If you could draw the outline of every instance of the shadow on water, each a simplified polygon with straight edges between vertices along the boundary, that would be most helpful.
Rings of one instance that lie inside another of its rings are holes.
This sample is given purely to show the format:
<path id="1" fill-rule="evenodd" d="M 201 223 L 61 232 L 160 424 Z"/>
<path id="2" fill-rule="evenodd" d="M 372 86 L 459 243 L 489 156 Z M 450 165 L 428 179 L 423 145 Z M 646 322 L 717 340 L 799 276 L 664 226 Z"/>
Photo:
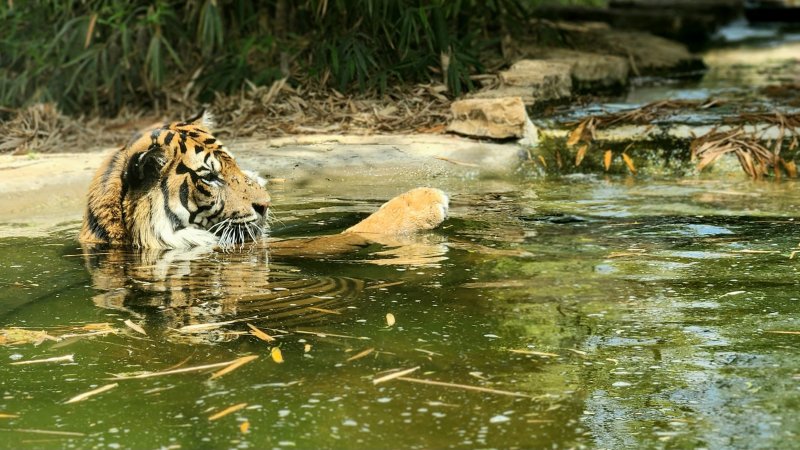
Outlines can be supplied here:
<path id="1" fill-rule="evenodd" d="M 0 401 L 2 448 L 95 447 L 390 448 L 493 447 L 627 447 L 790 448 L 800 423 L 797 336 L 769 332 L 799 330 L 797 262 L 789 258 L 797 245 L 795 217 L 798 207 L 793 184 L 650 180 L 645 182 L 577 177 L 551 181 L 517 181 L 515 190 L 454 194 L 452 216 L 439 231 L 412 241 L 367 247 L 336 257 L 270 255 L 267 249 L 251 247 L 234 252 L 84 253 L 69 234 L 0 240 L 0 302 L 3 397 Z M 333 232 L 356 220 L 360 205 L 335 202 L 284 214 L 283 238 Z M 114 377 L 232 361 L 248 354 L 259 358 L 213 380 L 214 369 L 137 379 Z M 51 337 L 9 346 L 10 331 L 46 332 Z M 419 366 L 407 376 L 374 385 L 373 378 Z M 72 355 L 73 361 L 20 365 L 9 363 Z M 73 396 L 112 384 L 116 385 L 77 403 L 64 403 Z M 250 323 L 276 340 L 268 343 L 251 333 Z M 209 419 L 232 405 L 241 408 L 218 419 Z M 125 325 L 125 320 L 143 326 L 146 336 Z M 283 363 L 273 360 L 272 348 L 280 348 Z"/>

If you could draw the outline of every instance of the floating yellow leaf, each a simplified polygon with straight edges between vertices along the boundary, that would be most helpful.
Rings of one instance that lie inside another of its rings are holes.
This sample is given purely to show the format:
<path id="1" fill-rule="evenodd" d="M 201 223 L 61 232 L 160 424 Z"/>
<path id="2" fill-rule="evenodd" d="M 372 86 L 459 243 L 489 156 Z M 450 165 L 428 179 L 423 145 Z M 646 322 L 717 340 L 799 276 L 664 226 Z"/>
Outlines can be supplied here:
<path id="1" fill-rule="evenodd" d="M 386 316 L 386 321 L 388 326 L 390 327 L 394 325 L 396 321 L 394 315 L 391 313 L 387 313 Z"/>
<path id="2" fill-rule="evenodd" d="M 605 171 L 609 171 L 612 161 L 613 154 L 611 150 L 606 150 L 604 154 L 604 165 Z"/>
<path id="3" fill-rule="evenodd" d="M 210 379 L 214 379 L 218 378 L 235 370 L 241 366 L 254 360 L 258 358 L 258 355 L 250 355 L 239 358 L 235 360 L 229 365 L 222 369 L 212 374 Z"/>
<path id="4" fill-rule="evenodd" d="M 579 142 L 581 139 L 588 121 L 584 119 L 569 135 L 567 142 L 567 146 L 572 146 Z"/>
<path id="5" fill-rule="evenodd" d="M 213 421 L 240 410 L 246 407 L 248 403 L 240 403 L 229 407 L 219 412 L 214 414 L 208 418 L 209 421 Z"/>
<path id="6" fill-rule="evenodd" d="M 584 158 L 589 146 L 588 144 L 583 144 L 577 151 L 575 163 L 576 167 L 579 166 Z"/>
<path id="7" fill-rule="evenodd" d="M 271 342 L 276 340 L 275 338 L 269 335 L 253 325 L 247 322 L 247 326 L 251 329 L 251 334 L 262 340 L 266 341 L 267 342 Z"/>
<path id="8" fill-rule="evenodd" d="M 239 429 L 241 433 L 248 433 L 249 431 L 250 425 L 249 421 L 244 421 L 239 425 Z"/>
<path id="9" fill-rule="evenodd" d="M 626 165 L 630 171 L 634 174 L 637 172 L 634 164 L 632 159 L 625 153 L 622 153 L 622 157 Z"/>
<path id="10" fill-rule="evenodd" d="M 272 358 L 274 362 L 279 363 L 283 363 L 284 361 L 283 356 L 282 358 L 282 353 L 279 347 L 273 347 L 270 353 Z"/>
<path id="11" fill-rule="evenodd" d="M 124 324 L 130 328 L 138 333 L 145 335 L 147 335 L 147 334 L 143 328 L 129 319 L 124 321 Z"/>
<path id="12" fill-rule="evenodd" d="M 304 347 L 304 353 L 309 353 L 312 347 L 310 344 L 305 344 Z"/>
<path id="13" fill-rule="evenodd" d="M 1 413 L 0 414 L 0 419 L 15 418 L 19 417 L 19 416 L 15 414 Z"/>

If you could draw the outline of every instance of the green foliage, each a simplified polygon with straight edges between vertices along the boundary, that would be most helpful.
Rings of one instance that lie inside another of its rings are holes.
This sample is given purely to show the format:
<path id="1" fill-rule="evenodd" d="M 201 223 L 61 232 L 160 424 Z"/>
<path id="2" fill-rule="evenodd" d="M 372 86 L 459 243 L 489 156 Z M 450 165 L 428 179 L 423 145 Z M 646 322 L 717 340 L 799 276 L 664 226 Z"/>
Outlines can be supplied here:
<path id="1" fill-rule="evenodd" d="M 283 0 L 248 1 L 244 0 L 134 1 L 112 0 L 41 0 L 37 2 L 1 2 L 0 9 L 4 31 L 0 38 L 0 103 L 12 107 L 52 100 L 69 112 L 91 110 L 112 115 L 124 106 L 165 108 L 171 101 L 208 100 L 217 92 L 233 93 L 247 84 L 267 84 L 286 76 L 295 81 L 313 82 L 345 91 L 352 89 L 386 91 L 389 84 L 399 81 L 418 82 L 433 80 L 444 82 L 455 96 L 472 87 L 470 75 L 482 70 L 478 56 L 484 46 L 496 45 L 502 33 L 515 25 L 525 26 L 532 0 L 309 0 L 294 2 Z"/>

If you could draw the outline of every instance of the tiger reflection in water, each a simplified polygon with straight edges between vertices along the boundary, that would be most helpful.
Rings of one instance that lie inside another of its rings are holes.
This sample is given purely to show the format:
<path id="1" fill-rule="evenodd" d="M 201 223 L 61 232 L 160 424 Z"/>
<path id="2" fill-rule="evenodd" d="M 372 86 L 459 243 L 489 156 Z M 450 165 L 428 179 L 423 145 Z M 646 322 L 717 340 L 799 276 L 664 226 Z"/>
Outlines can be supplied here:
<path id="1" fill-rule="evenodd" d="M 325 277 L 310 279 L 287 268 L 270 267 L 270 257 L 312 257 L 348 254 L 377 243 L 396 257 L 377 261 L 414 264 L 431 264 L 442 258 L 443 247 L 435 242 L 435 236 L 416 233 L 435 228 L 447 217 L 448 197 L 436 188 L 417 188 L 393 198 L 368 217 L 339 234 L 306 239 L 266 240 L 270 200 L 264 181 L 254 173 L 242 170 L 226 147 L 210 133 L 210 118 L 203 114 L 187 121 L 164 124 L 137 135 L 125 146 L 111 154 L 97 172 L 91 184 L 80 238 L 95 287 L 105 292 L 95 297 L 97 305 L 142 314 L 151 309 L 162 326 L 172 329 L 187 325 L 254 316 L 269 317 L 270 322 L 286 326 L 298 321 L 307 325 L 342 308 L 341 301 L 364 288 L 363 281 L 345 278 Z"/>
<path id="2" fill-rule="evenodd" d="M 183 334 L 176 331 L 184 326 L 235 320 L 251 322 L 260 327 L 288 330 L 300 327 L 321 328 L 353 319 L 347 306 L 357 306 L 356 300 L 364 295 L 366 287 L 396 280 L 320 274 L 299 269 L 304 261 L 312 260 L 316 268 L 322 265 L 337 268 L 336 259 L 349 258 L 346 269 L 354 267 L 353 262 L 381 266 L 426 267 L 429 274 L 440 266 L 447 250 L 442 237 L 432 234 L 385 238 L 379 241 L 353 238 L 338 241 L 333 245 L 309 239 L 297 239 L 249 245 L 235 251 L 223 252 L 205 248 L 179 249 L 134 249 L 122 247 L 84 246 L 84 258 L 95 288 L 100 291 L 93 299 L 96 305 L 105 309 L 120 310 L 137 318 L 150 333 L 166 335 L 171 341 L 194 342 L 217 342 L 235 339 L 237 334 L 231 330 L 248 331 L 247 327 L 241 323 L 191 334 Z M 293 248 L 271 247 L 271 243 L 284 244 L 292 242 Z M 382 271 L 376 267 L 377 272 L 400 274 L 394 270 Z M 308 251 L 302 259 L 297 252 L 302 250 Z M 330 259 L 334 261 L 320 263 L 319 259 Z M 405 271 L 404 279 L 411 275 Z"/>

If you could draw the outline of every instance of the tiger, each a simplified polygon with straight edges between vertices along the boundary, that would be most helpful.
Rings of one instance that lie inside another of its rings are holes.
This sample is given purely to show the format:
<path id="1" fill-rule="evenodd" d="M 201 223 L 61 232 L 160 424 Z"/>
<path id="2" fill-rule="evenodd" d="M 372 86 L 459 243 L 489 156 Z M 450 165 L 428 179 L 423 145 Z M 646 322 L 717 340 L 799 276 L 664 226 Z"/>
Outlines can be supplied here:
<path id="1" fill-rule="evenodd" d="M 82 244 L 93 245 L 104 244 L 128 246 L 141 249 L 188 249 L 198 247 L 229 249 L 251 242 L 263 242 L 268 233 L 271 201 L 264 179 L 254 172 L 241 169 L 234 156 L 219 139 L 212 135 L 213 120 L 209 113 L 202 112 L 187 120 L 161 124 L 134 135 L 125 146 L 112 152 L 97 170 L 90 184 L 85 212 L 79 238 Z M 449 198 L 442 190 L 423 187 L 410 190 L 390 200 L 366 218 L 338 235 L 295 242 L 276 241 L 270 245 L 277 251 L 344 251 L 363 242 L 380 242 L 390 235 L 406 235 L 437 228 L 448 215 Z"/>

